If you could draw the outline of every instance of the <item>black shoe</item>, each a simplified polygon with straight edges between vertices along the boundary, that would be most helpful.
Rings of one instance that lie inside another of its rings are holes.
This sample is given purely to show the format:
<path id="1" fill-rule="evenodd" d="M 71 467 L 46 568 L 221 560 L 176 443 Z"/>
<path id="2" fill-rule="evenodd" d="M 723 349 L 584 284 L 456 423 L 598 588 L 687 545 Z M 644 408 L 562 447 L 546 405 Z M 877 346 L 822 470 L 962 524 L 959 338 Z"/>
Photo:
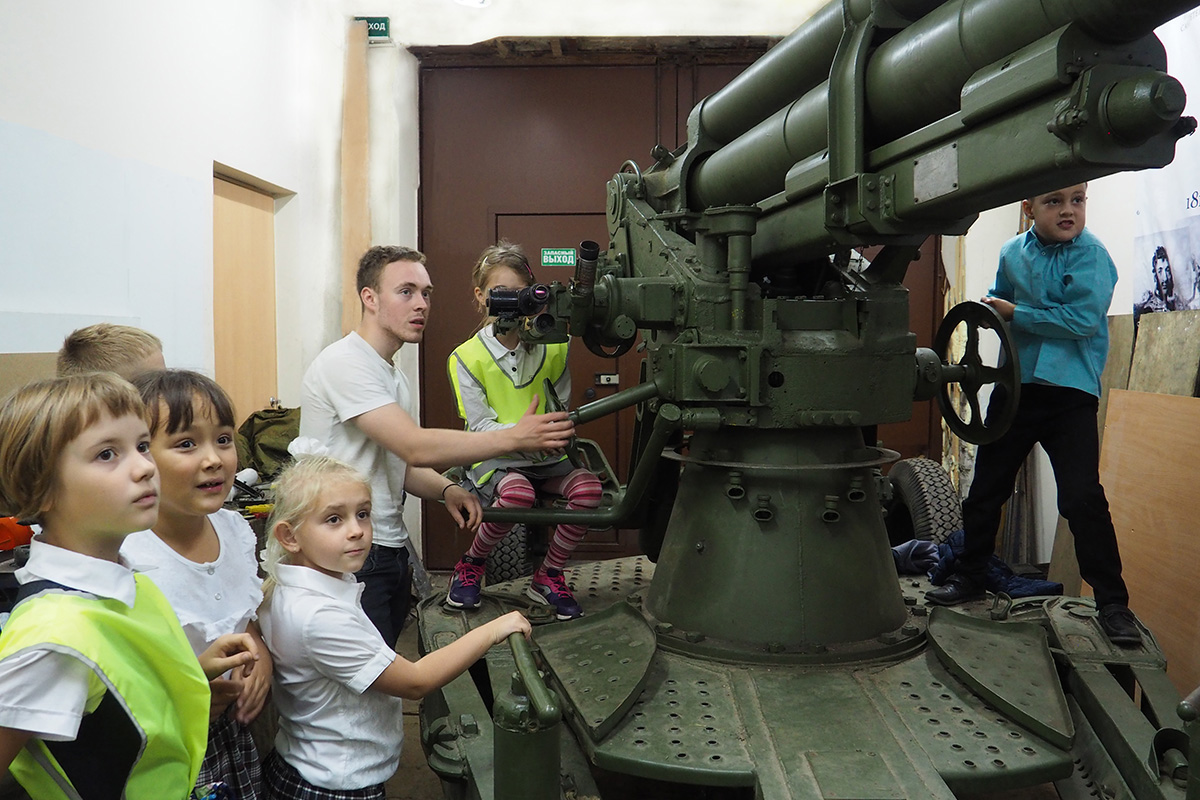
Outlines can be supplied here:
<path id="1" fill-rule="evenodd" d="M 1099 623 L 1110 641 L 1119 646 L 1128 647 L 1140 646 L 1142 642 L 1142 637 L 1136 618 L 1131 610 L 1127 606 L 1116 604 L 1108 604 L 1101 608 L 1099 614 Z"/>
<path id="2" fill-rule="evenodd" d="M 961 574 L 952 574 L 942 586 L 934 588 L 925 594 L 925 598 L 928 602 L 938 605 L 950 606 L 985 597 L 985 591 L 983 585 L 971 578 Z"/>

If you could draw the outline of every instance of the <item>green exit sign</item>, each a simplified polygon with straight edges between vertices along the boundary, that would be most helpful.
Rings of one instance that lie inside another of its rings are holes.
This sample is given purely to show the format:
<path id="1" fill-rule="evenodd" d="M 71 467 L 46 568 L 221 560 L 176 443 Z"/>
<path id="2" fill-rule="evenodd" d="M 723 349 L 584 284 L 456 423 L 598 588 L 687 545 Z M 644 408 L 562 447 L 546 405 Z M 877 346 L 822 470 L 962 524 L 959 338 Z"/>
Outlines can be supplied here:
<path id="1" fill-rule="evenodd" d="M 575 248 L 541 248 L 541 266 L 559 266 L 574 267 L 576 264 L 576 252 Z"/>
<path id="2" fill-rule="evenodd" d="M 368 39 L 390 39 L 390 24 L 389 17 L 355 17 L 355 21 L 364 21 L 367 23 Z"/>

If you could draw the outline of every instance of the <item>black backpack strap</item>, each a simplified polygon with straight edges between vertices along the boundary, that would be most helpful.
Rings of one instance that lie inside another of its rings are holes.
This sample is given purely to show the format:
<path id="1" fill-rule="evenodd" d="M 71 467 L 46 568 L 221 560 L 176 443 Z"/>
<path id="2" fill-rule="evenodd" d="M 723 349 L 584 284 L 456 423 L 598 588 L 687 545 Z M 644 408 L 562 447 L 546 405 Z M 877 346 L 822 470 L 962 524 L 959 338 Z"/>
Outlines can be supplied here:
<path id="1" fill-rule="evenodd" d="M 119 800 L 123 797 L 130 774 L 142 748 L 141 738 L 127 711 L 109 690 L 94 711 L 83 718 L 76 739 L 69 742 L 45 741 L 44 744 L 57 761 L 68 779 L 82 797 L 91 800 Z"/>
<path id="2" fill-rule="evenodd" d="M 68 742 L 44 741 L 45 746 L 57 761 L 74 788 L 85 798 L 99 800 L 118 800 L 122 797 L 131 771 L 142 749 L 141 736 L 129 713 L 112 691 L 107 691 L 96 709 L 83 717 L 75 740 Z M 20 585 L 14 605 L 47 592 L 67 593 L 92 597 L 92 594 L 48 580 L 37 580 Z"/>

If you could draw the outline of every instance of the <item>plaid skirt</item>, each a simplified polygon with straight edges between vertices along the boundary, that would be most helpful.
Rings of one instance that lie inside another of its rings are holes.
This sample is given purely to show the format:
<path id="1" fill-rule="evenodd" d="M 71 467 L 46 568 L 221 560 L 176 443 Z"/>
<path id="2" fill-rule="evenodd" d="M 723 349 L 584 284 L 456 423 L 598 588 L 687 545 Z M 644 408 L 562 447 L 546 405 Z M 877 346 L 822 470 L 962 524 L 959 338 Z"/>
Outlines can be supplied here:
<path id="1" fill-rule="evenodd" d="M 257 800 L 261 792 L 262 772 L 257 750 L 249 729 L 236 721 L 229 711 L 210 723 L 207 748 L 197 780 L 197 786 L 221 782 L 226 784 L 238 800 Z"/>
<path id="2" fill-rule="evenodd" d="M 265 786 L 265 800 L 385 800 L 385 788 L 383 784 L 349 790 L 328 789 L 316 786 L 305 780 L 295 769 L 279 756 L 277 751 L 273 750 L 264 760 Z"/>

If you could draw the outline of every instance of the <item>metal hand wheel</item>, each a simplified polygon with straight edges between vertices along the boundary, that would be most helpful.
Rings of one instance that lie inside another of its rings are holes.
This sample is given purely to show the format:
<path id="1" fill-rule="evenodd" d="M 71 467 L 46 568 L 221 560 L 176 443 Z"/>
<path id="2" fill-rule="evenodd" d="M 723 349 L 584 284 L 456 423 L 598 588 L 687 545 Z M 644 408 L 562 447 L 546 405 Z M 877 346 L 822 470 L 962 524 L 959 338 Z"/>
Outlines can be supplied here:
<path id="1" fill-rule="evenodd" d="M 545 378 L 543 384 L 545 399 L 545 407 L 548 412 L 557 412 L 566 410 L 555 390 L 553 384 L 549 378 Z M 577 468 L 583 468 L 584 464 L 578 448 L 576 435 L 572 434 L 565 448 L 566 453 L 571 463 Z"/>
<path id="2" fill-rule="evenodd" d="M 1020 371 L 1018 357 L 1006 322 L 992 307 L 980 302 L 965 302 L 956 306 L 946 315 L 935 336 L 934 349 L 942 362 L 941 381 L 938 397 L 941 412 L 951 431 L 964 440 L 976 444 L 986 444 L 996 441 L 1008 430 L 1016 413 L 1020 392 Z M 999 366 L 990 366 L 983 363 L 979 346 L 981 328 L 993 329 L 1000 341 L 1001 355 Z M 988 384 L 1006 389 L 1007 397 L 1002 408 L 992 409 L 986 419 L 980 407 L 979 393 L 982 387 Z M 964 355 L 957 363 L 951 362 L 951 337 L 956 328 L 964 322 L 966 326 L 967 339 Z M 970 421 L 963 421 L 951 400 L 949 388 L 951 383 L 958 383 L 970 409 Z"/>

